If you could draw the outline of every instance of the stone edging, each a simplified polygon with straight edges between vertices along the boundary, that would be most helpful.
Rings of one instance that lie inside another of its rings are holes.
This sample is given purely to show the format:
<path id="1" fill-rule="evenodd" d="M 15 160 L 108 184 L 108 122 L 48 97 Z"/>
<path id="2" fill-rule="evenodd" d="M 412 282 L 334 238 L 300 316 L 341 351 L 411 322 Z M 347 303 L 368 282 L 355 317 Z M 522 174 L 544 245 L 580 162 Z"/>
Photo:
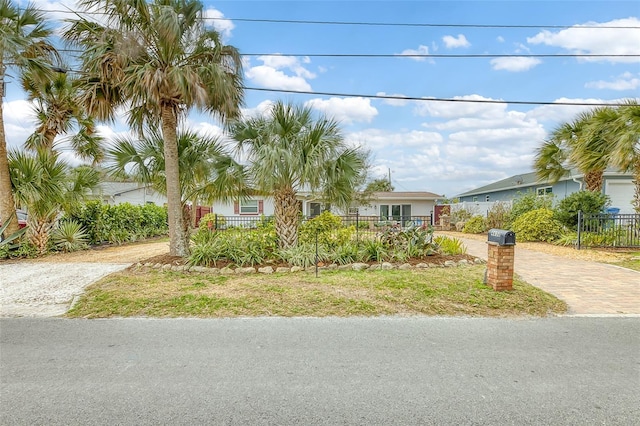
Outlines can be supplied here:
<path id="1" fill-rule="evenodd" d="M 222 268 L 182 265 L 178 265 L 145 263 L 138 263 L 134 265 L 134 270 L 142 270 L 155 269 L 165 271 L 203 273 L 229 275 L 236 274 L 252 274 L 259 273 L 263 274 L 284 273 L 309 272 L 315 272 L 316 268 L 315 266 L 305 268 L 297 266 L 287 267 L 275 267 L 270 266 L 258 267 L 238 267 L 234 268 L 226 267 Z M 440 265 L 429 263 L 420 263 L 414 266 L 407 263 L 398 265 L 387 262 L 371 265 L 364 263 L 357 263 L 342 265 L 333 264 L 317 267 L 318 271 L 328 271 L 335 270 L 342 271 L 387 270 L 398 269 L 402 270 L 435 268 L 446 267 L 458 267 L 479 264 L 485 264 L 486 262 L 479 258 L 475 258 L 473 262 L 464 259 L 457 262 L 453 261 L 446 261 L 444 265 Z"/>

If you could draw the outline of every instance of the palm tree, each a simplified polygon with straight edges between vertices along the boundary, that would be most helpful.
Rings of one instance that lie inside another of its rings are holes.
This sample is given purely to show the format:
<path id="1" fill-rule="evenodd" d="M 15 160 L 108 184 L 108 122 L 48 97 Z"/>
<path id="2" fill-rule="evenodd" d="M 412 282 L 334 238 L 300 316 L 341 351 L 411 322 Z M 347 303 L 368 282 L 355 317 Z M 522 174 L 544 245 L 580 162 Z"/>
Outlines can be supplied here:
<path id="1" fill-rule="evenodd" d="M 564 123 L 552 131 L 550 138 L 535 152 L 534 167 L 539 178 L 555 182 L 570 173 L 571 168 L 576 168 L 584 174 L 585 186 L 588 191 L 601 191 L 603 184 L 603 175 L 607 165 L 607 146 L 603 135 L 588 131 L 591 122 L 597 117 L 603 117 L 610 114 L 610 110 L 606 108 L 600 108 L 579 114 L 571 123 Z"/>
<path id="2" fill-rule="evenodd" d="M 4 99 L 4 86 L 7 67 L 14 66 L 23 70 L 29 68 L 35 73 L 45 73 L 50 70 L 43 58 L 50 58 L 51 54 L 55 52 L 47 40 L 51 32 L 45 25 L 44 15 L 30 5 L 25 8 L 14 5 L 11 0 L 0 0 L 0 98 Z M 0 222 L 8 223 L 6 232 L 11 234 L 19 230 L 15 212 L 15 203 L 11 187 L 6 139 L 2 109 L 0 107 Z"/>
<path id="3" fill-rule="evenodd" d="M 80 59 L 82 63 L 85 107 L 89 114 L 100 120 L 113 121 L 117 107 L 124 106 L 128 109 L 129 124 L 141 134 L 145 125 L 161 128 L 164 141 L 164 154 L 170 237 L 170 254 L 184 256 L 188 254 L 188 235 L 183 226 L 177 130 L 180 122 L 190 110 L 196 108 L 210 113 L 223 121 L 238 117 L 244 94 L 242 83 L 241 57 L 234 47 L 223 44 L 218 32 L 205 26 L 202 3 L 197 0 L 154 0 L 150 2 L 135 0 L 83 0 L 80 4 L 86 11 L 97 10 L 105 14 L 104 24 L 84 19 L 72 20 L 64 36 L 67 40 L 83 49 Z"/>
<path id="4" fill-rule="evenodd" d="M 177 133 L 181 194 L 181 201 L 183 208 L 189 200 L 194 207 L 201 202 L 212 204 L 214 200 L 230 201 L 234 197 L 242 196 L 246 193 L 245 184 L 246 178 L 243 167 L 234 160 L 225 149 L 220 138 L 200 135 L 191 130 L 181 130 Z M 110 172 L 120 178 L 131 178 L 139 182 L 149 184 L 159 193 L 166 194 L 166 181 L 164 177 L 165 164 L 164 157 L 164 142 L 161 132 L 157 129 L 148 129 L 145 133 L 145 137 L 135 140 L 123 137 L 116 139 L 107 154 Z M 191 225 L 195 226 L 195 208 L 191 208 Z"/>
<path id="5" fill-rule="evenodd" d="M 24 144 L 28 149 L 35 150 L 40 147 L 50 150 L 54 150 L 54 140 L 59 135 L 69 133 L 75 125 L 79 130 L 71 139 L 71 144 L 74 152 L 84 159 L 91 159 L 95 165 L 103 158 L 101 138 L 95 134 L 94 120 L 86 114 L 80 99 L 81 94 L 77 80 L 70 77 L 64 72 L 53 73 L 45 79 L 28 70 L 21 75 L 23 89 L 28 93 L 28 98 L 33 104 L 33 109 L 37 118 L 37 128 Z"/>
<path id="6" fill-rule="evenodd" d="M 35 154 L 23 151 L 12 151 L 9 156 L 9 163 L 14 194 L 17 200 L 22 205 L 26 206 L 29 213 L 28 220 L 28 236 L 30 241 L 37 249 L 40 255 L 47 251 L 50 232 L 62 210 L 68 211 L 88 194 L 88 190 L 96 187 L 99 181 L 99 175 L 92 167 L 84 166 L 73 169 L 66 163 L 60 160 L 57 153 L 41 148 Z"/>
<path id="7" fill-rule="evenodd" d="M 640 213 L 640 107 L 637 100 L 626 100 L 623 105 L 616 108 L 609 108 L 601 113 L 594 116 L 587 129 L 592 138 L 601 140 L 604 146 L 601 150 L 606 151 L 606 161 L 609 166 L 624 172 L 632 171 L 634 177 L 633 179 L 635 190 L 633 205 L 636 212 Z"/>
<path id="8" fill-rule="evenodd" d="M 310 108 L 289 105 L 277 101 L 267 115 L 240 121 L 232 126 L 231 133 L 237 144 L 237 149 L 246 155 L 249 180 L 258 192 L 274 195 L 276 229 L 281 249 L 297 245 L 297 231 L 300 212 L 296 195 L 301 189 L 321 193 L 325 201 L 344 207 L 348 206 L 354 194 L 354 189 L 362 183 L 365 170 L 366 154 L 345 144 L 337 122 L 322 116 L 315 119 Z"/>

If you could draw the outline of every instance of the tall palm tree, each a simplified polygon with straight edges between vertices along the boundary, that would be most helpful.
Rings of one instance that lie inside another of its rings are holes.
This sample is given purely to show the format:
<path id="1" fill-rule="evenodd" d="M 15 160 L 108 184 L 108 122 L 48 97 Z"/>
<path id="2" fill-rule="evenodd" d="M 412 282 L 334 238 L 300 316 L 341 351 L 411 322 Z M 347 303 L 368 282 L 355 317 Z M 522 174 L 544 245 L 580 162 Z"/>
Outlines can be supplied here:
<path id="1" fill-rule="evenodd" d="M 40 254 L 46 253 L 50 232 L 62 210 L 68 211 L 77 203 L 83 200 L 89 189 L 94 188 L 99 183 L 99 175 L 92 167 L 84 166 L 73 169 L 65 162 L 59 159 L 58 153 L 42 148 L 33 153 L 22 151 L 12 151 L 9 156 L 9 162 L 14 193 L 18 201 L 28 209 L 28 230 L 27 234 L 31 243 L 35 246 Z"/>
<path id="2" fill-rule="evenodd" d="M 242 83 L 241 57 L 234 47 L 223 44 L 218 32 L 205 26 L 202 3 L 197 0 L 84 0 L 79 3 L 85 11 L 98 10 L 105 15 L 104 24 L 84 19 L 72 20 L 65 34 L 66 40 L 84 49 L 81 55 L 84 89 L 84 104 L 90 114 L 101 120 L 112 121 L 117 107 L 124 106 L 128 109 L 129 124 L 141 133 L 145 125 L 161 128 L 164 141 L 164 154 L 170 237 L 170 254 L 186 256 L 189 250 L 188 235 L 183 226 L 177 133 L 179 123 L 191 109 L 196 108 L 210 113 L 223 121 L 238 117 L 244 94 Z"/>
<path id="3" fill-rule="evenodd" d="M 4 99 L 4 85 L 7 68 L 12 66 L 22 70 L 29 68 L 38 73 L 45 73 L 50 70 L 45 59 L 50 59 L 50 55 L 55 52 L 46 39 L 52 34 L 45 24 L 44 15 L 30 5 L 25 8 L 21 8 L 10 0 L 0 0 L 0 99 Z M 8 223 L 6 231 L 9 235 L 18 230 L 18 225 L 15 213 L 15 203 L 11 187 L 3 112 L 0 107 L 0 222 Z"/>
<path id="4" fill-rule="evenodd" d="M 337 122 L 322 116 L 315 118 L 310 108 L 290 105 L 277 101 L 267 115 L 236 122 L 231 128 L 231 133 L 237 144 L 237 149 L 246 155 L 249 180 L 258 192 L 274 195 L 276 229 L 280 247 L 287 248 L 297 244 L 297 231 L 300 212 L 296 195 L 301 189 L 321 193 L 326 201 L 344 207 L 348 206 L 354 194 L 354 188 L 361 184 L 366 170 L 366 154 L 345 144 Z"/>
<path id="5" fill-rule="evenodd" d="M 54 141 L 57 136 L 69 133 L 75 125 L 78 129 L 77 133 L 70 140 L 74 152 L 84 159 L 91 159 L 95 165 L 103 158 L 102 140 L 95 132 L 94 120 L 87 114 L 80 100 L 81 92 L 77 80 L 62 72 L 52 73 L 46 78 L 36 75 L 32 71 L 28 70 L 21 75 L 22 85 L 32 103 L 37 120 L 37 126 L 35 131 L 25 142 L 26 148 L 34 150 L 41 147 L 50 150 L 54 150 Z"/>
<path id="6" fill-rule="evenodd" d="M 182 129 L 177 133 L 181 194 L 181 202 L 184 207 L 190 200 L 193 207 L 202 202 L 211 204 L 215 200 L 229 201 L 235 197 L 243 196 L 246 192 L 245 186 L 246 178 L 244 168 L 230 156 L 219 137 L 202 136 L 191 130 Z M 131 178 L 142 183 L 151 184 L 156 191 L 166 195 L 166 181 L 164 177 L 165 164 L 164 157 L 164 142 L 161 132 L 157 129 L 148 129 L 143 138 L 135 139 L 121 137 L 113 141 L 113 146 L 107 153 L 108 170 L 118 177 Z M 191 225 L 195 226 L 195 207 L 191 208 Z"/>

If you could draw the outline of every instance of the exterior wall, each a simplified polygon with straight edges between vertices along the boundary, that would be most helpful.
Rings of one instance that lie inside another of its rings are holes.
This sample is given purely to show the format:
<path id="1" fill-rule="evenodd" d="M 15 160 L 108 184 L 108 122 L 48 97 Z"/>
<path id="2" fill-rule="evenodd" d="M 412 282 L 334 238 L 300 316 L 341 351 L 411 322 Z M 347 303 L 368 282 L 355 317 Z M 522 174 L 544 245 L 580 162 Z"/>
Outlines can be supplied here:
<path id="1" fill-rule="evenodd" d="M 234 202 L 224 203 L 217 201 L 213 205 L 212 213 L 214 213 L 225 216 L 238 216 L 243 217 L 260 216 L 260 213 L 256 214 L 243 214 L 235 213 Z M 263 201 L 263 213 L 265 216 L 269 216 L 273 215 L 275 211 L 273 198 L 269 197 L 253 197 L 252 200 Z"/>
<path id="2" fill-rule="evenodd" d="M 125 203 L 129 203 L 133 205 L 144 205 L 148 203 L 152 203 L 161 206 L 165 205 L 167 201 L 166 197 L 152 190 L 147 191 L 147 188 L 140 188 L 135 190 L 124 192 L 118 195 L 104 197 L 105 202 L 112 205 Z"/>
<path id="3" fill-rule="evenodd" d="M 380 199 L 376 200 L 372 200 L 371 205 L 365 206 L 361 206 L 357 209 L 360 216 L 373 216 L 380 217 L 380 205 L 411 205 L 411 216 L 428 216 L 433 214 L 435 203 L 435 201 L 431 200 L 409 199 L 404 200 L 394 199 L 390 200 L 384 199 Z"/>

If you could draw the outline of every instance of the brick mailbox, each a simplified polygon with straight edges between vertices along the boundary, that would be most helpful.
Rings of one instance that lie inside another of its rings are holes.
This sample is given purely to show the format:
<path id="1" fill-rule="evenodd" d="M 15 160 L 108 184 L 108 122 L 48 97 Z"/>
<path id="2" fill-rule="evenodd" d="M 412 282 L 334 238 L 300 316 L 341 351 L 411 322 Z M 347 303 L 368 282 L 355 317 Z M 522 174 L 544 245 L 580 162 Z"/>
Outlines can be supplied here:
<path id="1" fill-rule="evenodd" d="M 514 249 L 516 241 L 515 232 L 498 229 L 491 229 L 488 233 L 488 254 L 487 269 L 485 283 L 489 285 L 496 291 L 512 290 L 514 270 Z"/>

